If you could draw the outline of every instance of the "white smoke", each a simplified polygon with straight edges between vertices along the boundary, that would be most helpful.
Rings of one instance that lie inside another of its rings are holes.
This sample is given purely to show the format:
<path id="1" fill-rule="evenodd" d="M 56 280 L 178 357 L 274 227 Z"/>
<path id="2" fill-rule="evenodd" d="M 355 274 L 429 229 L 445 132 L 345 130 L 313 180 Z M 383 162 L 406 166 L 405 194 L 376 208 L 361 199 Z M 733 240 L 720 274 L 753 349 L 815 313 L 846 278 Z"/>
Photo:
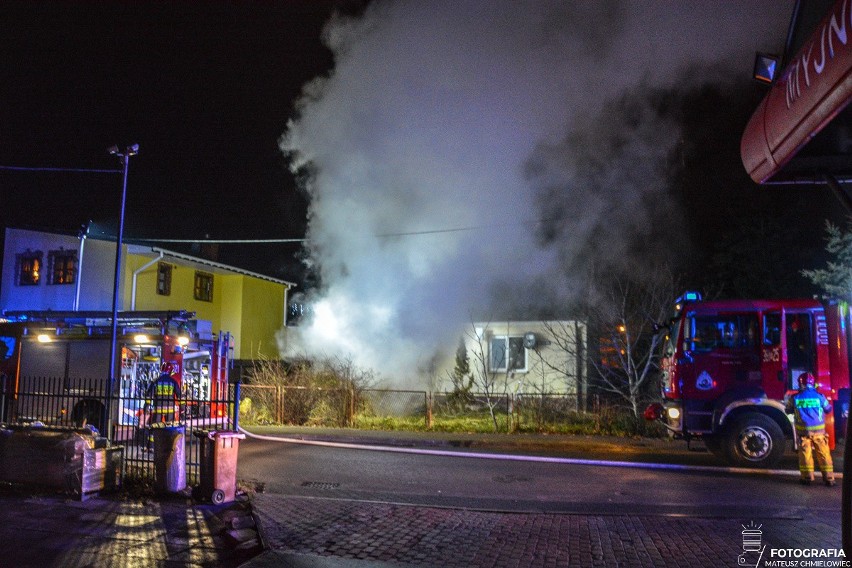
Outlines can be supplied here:
<path id="1" fill-rule="evenodd" d="M 418 366 L 443 346 L 453 349 L 473 314 L 498 316 L 511 306 L 493 305 L 493 290 L 512 282 L 511 289 L 523 291 L 527 282 L 546 281 L 558 289 L 561 250 L 536 246 L 536 233 L 542 209 L 541 185 L 530 183 L 525 169 L 537 149 L 556 146 L 576 128 L 596 128 L 592 118 L 610 101 L 640 84 L 670 88 L 684 68 L 724 64 L 747 81 L 756 50 L 780 51 L 793 1 L 606 2 L 483 0 L 373 2 L 360 19 L 333 19 L 326 28 L 326 42 L 336 56 L 333 73 L 306 86 L 297 117 L 281 140 L 281 149 L 294 158 L 294 166 L 310 169 L 309 258 L 321 275 L 322 289 L 312 301 L 314 318 L 288 334 L 291 351 L 351 355 L 356 362 L 398 382 L 412 382 Z M 606 213 L 606 199 L 623 200 L 615 184 L 611 196 L 598 192 L 574 208 L 574 213 L 591 217 Z M 675 143 L 668 131 L 660 146 Z"/>

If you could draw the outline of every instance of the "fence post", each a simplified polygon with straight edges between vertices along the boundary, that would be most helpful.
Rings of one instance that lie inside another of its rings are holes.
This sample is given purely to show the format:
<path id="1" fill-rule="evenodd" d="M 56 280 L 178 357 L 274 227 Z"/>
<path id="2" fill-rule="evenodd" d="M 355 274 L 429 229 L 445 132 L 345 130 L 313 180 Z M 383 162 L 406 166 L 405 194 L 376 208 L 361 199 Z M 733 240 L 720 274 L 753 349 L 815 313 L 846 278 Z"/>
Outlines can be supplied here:
<path id="1" fill-rule="evenodd" d="M 277 424 L 282 424 L 283 420 L 283 402 L 282 397 L 283 393 L 280 385 L 275 385 L 275 420 Z"/>
<path id="2" fill-rule="evenodd" d="M 507 432 L 512 434 L 515 430 L 515 393 L 509 393 L 507 396 Z"/>
<path id="3" fill-rule="evenodd" d="M 426 428 L 431 429 L 433 425 L 433 416 L 432 412 L 433 396 L 432 390 L 425 393 L 426 409 Z"/>
<path id="4" fill-rule="evenodd" d="M 234 386 L 234 397 L 233 412 L 234 414 L 233 419 L 234 431 L 239 431 L 239 410 L 240 406 L 241 384 L 240 380 L 238 379 Z"/>
<path id="5" fill-rule="evenodd" d="M 349 427 L 354 427 L 354 393 L 354 389 L 350 388 L 348 391 L 348 401 L 347 410 L 348 414 L 346 422 Z"/>

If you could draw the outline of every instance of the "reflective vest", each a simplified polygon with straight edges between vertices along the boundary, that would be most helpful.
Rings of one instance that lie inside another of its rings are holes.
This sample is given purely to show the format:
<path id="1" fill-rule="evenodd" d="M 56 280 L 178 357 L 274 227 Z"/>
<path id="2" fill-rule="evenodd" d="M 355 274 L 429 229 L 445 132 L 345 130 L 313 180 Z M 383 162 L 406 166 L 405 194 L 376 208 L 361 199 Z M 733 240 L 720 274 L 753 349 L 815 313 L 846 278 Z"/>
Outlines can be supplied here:
<path id="1" fill-rule="evenodd" d="M 816 389 L 808 387 L 799 392 L 791 397 L 790 406 L 794 415 L 796 431 L 799 436 L 825 434 L 825 414 L 832 408 L 825 396 L 816 391 Z"/>

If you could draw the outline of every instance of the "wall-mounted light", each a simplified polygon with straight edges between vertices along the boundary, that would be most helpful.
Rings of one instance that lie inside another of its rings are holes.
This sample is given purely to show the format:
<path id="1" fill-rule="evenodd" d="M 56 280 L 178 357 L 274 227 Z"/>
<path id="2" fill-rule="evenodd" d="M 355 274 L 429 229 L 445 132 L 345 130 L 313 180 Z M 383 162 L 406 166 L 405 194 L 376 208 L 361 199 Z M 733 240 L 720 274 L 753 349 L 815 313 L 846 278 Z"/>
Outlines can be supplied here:
<path id="1" fill-rule="evenodd" d="M 774 82 L 778 70 L 780 58 L 774 55 L 763 53 L 757 53 L 755 57 L 753 76 L 755 80 L 760 82 L 770 84 Z"/>
<path id="2" fill-rule="evenodd" d="M 52 339 L 50 335 L 42 333 L 37 335 L 37 341 L 41 343 L 48 343 L 52 341 Z"/>
<path id="3" fill-rule="evenodd" d="M 150 337 L 144 334 L 138 334 L 134 336 L 134 341 L 137 343 L 143 344 L 150 343 Z"/>
<path id="4" fill-rule="evenodd" d="M 178 344 L 182 347 L 184 347 L 188 345 L 190 341 L 190 340 L 189 336 L 185 335 L 180 335 L 177 340 Z"/>

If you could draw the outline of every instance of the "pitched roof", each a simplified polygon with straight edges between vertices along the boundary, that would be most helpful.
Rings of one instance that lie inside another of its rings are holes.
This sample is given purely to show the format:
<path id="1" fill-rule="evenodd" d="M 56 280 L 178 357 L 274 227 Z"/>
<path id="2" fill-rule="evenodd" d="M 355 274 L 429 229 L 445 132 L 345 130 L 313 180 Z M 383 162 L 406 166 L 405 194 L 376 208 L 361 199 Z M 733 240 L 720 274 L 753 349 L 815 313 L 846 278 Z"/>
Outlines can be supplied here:
<path id="1" fill-rule="evenodd" d="M 128 253 L 155 258 L 162 255 L 165 258 L 171 258 L 183 261 L 197 268 L 204 269 L 214 273 L 225 274 L 236 274 L 248 276 L 287 286 L 291 289 L 297 285 L 291 282 L 275 278 L 239 268 L 223 264 L 206 259 L 172 251 L 158 247 L 128 244 Z"/>

